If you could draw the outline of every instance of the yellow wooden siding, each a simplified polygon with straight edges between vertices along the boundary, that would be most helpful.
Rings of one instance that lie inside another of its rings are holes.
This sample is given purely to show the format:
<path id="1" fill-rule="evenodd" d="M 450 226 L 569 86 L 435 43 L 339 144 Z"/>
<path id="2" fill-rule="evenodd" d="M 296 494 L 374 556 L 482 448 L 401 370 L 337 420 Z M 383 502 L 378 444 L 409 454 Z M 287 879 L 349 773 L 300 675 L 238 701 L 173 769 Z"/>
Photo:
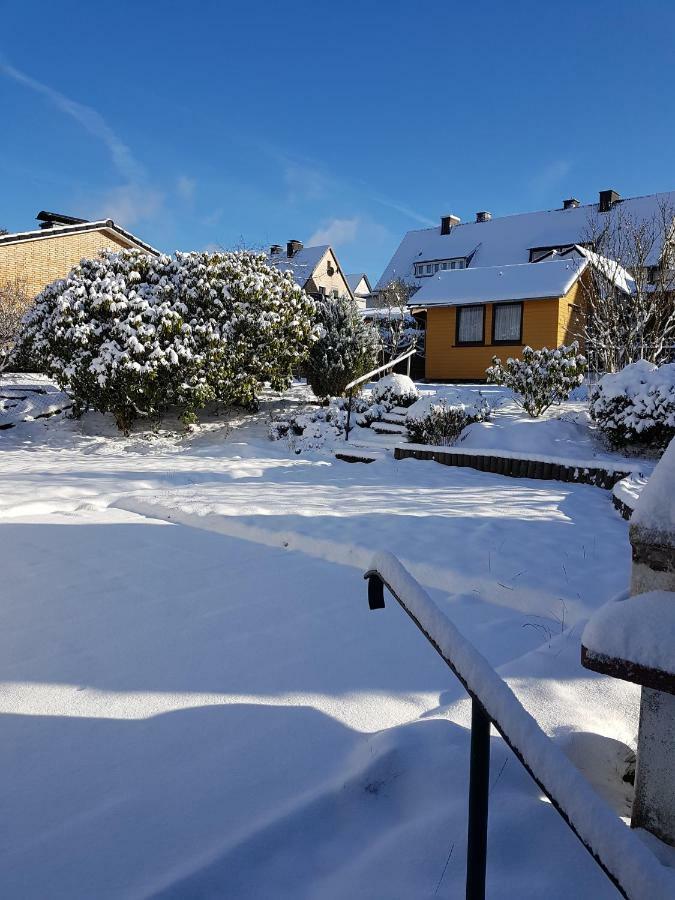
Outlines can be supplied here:
<path id="1" fill-rule="evenodd" d="M 556 299 L 523 301 L 523 343 L 519 345 L 492 345 L 492 304 L 486 304 L 485 321 L 485 345 L 467 347 L 455 346 L 456 322 L 456 307 L 429 308 L 427 312 L 426 351 L 426 378 L 430 380 L 485 380 L 485 372 L 495 354 L 502 358 L 519 355 L 524 344 L 536 348 L 558 346 L 558 332 L 561 300 Z"/>
<path id="2" fill-rule="evenodd" d="M 57 235 L 22 241 L 15 244 L 0 244 L 0 283 L 19 283 L 31 299 L 48 284 L 67 275 L 69 271 L 83 259 L 96 257 L 104 248 L 118 249 L 135 246 L 121 237 L 99 231 L 89 231 L 77 233 Z"/>
<path id="3" fill-rule="evenodd" d="M 585 298 L 584 289 L 579 278 L 565 297 L 560 298 L 559 302 L 558 325 L 558 333 L 557 346 L 564 344 L 568 345 L 576 340 L 583 347 L 582 329 L 585 304 Z"/>

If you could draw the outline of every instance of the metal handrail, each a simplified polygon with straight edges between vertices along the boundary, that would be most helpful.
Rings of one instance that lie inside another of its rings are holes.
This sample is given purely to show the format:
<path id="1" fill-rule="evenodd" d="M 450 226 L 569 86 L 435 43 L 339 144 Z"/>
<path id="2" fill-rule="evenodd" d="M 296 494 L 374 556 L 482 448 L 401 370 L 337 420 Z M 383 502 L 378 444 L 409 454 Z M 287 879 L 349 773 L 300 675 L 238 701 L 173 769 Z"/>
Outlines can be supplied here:
<path id="1" fill-rule="evenodd" d="M 372 377 L 390 369 L 402 362 L 412 357 L 417 351 L 413 348 L 395 359 L 367 373 L 359 378 L 352 381 L 344 388 L 349 395 L 346 426 L 345 427 L 345 441 L 349 440 L 350 423 L 354 388 L 363 383 L 369 381 Z"/>
<path id="2" fill-rule="evenodd" d="M 393 367 L 399 363 L 406 360 L 417 352 L 416 348 L 413 348 L 395 359 L 367 373 L 359 378 L 352 381 L 344 388 L 347 392 L 360 384 L 369 380 L 374 376 Z"/>
<path id="3" fill-rule="evenodd" d="M 581 774 L 555 746 L 497 673 L 439 610 L 426 593 L 395 557 L 388 553 L 379 553 L 364 576 L 368 583 L 368 599 L 370 610 L 384 608 L 384 590 L 385 586 L 463 685 L 472 700 L 466 899 L 485 900 L 490 746 L 490 728 L 492 724 L 556 810 L 622 895 L 629 900 L 668 898 L 673 885 L 659 869 L 660 864 L 648 849 L 592 790 Z M 536 745 L 533 749 L 534 763 L 516 733 Z M 589 824 L 594 814 L 601 824 L 599 830 Z M 638 864 L 633 871 L 626 856 L 631 856 Z M 555 764 L 544 772 L 546 756 Z M 577 815 L 579 804 L 583 805 L 584 815 Z M 582 800 L 574 801 L 574 790 Z M 451 658 L 449 647 L 453 649 L 455 658 Z M 598 844 L 604 842 L 602 855 Z M 550 783 L 552 779 L 557 781 L 557 788 Z M 565 790 L 558 790 L 564 782 Z"/>

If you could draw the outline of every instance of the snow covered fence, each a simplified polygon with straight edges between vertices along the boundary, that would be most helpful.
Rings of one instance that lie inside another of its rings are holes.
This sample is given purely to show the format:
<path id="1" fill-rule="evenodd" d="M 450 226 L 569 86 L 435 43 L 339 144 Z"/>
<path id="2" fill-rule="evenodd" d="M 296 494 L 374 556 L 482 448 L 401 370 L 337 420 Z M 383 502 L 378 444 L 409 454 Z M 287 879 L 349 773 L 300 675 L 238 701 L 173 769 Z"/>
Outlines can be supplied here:
<path id="1" fill-rule="evenodd" d="M 391 553 L 378 552 L 366 574 L 370 609 L 383 608 L 385 586 L 455 674 L 472 698 L 472 727 L 467 870 L 467 898 L 484 898 L 486 860 L 490 722 L 494 726 L 548 799 L 624 897 L 634 900 L 665 900 L 675 895 L 675 879 L 634 832 L 627 828 L 606 803 L 595 793 L 579 771 L 550 739 L 520 703 L 509 687 L 471 643 L 467 641 L 435 604 L 419 584 Z"/>
<path id="2" fill-rule="evenodd" d="M 459 450 L 455 447 L 433 447 L 415 444 L 395 446 L 394 455 L 397 460 L 408 458 L 431 460 L 449 466 L 470 467 L 479 470 L 512 477 L 561 481 L 589 484 L 608 489 L 631 473 L 639 471 L 639 464 L 622 463 L 619 469 L 609 463 L 599 466 L 596 461 L 572 461 L 568 459 L 555 457 L 544 457 L 532 454 L 518 454 L 507 451 L 499 451 L 468 448 Z"/>

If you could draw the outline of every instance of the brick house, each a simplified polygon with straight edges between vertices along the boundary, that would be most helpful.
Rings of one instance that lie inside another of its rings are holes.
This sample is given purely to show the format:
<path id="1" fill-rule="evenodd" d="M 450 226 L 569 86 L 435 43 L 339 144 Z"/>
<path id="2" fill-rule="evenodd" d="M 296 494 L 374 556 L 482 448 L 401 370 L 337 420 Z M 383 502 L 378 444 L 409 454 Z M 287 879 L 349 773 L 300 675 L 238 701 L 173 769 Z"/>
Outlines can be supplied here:
<path id="1" fill-rule="evenodd" d="M 285 249 L 280 245 L 274 244 L 267 255 L 268 262 L 283 271 L 290 270 L 297 284 L 305 290 L 308 294 L 316 299 L 326 296 L 342 296 L 353 297 L 352 291 L 334 252 L 329 245 L 321 245 L 306 247 L 299 240 L 289 240 Z"/>
<path id="2" fill-rule="evenodd" d="M 104 249 L 123 249 L 136 248 L 157 256 L 160 252 L 110 220 L 88 221 L 58 214 L 41 211 L 36 218 L 41 223 L 38 230 L 0 235 L 0 284 L 17 284 L 31 300 L 48 284 L 67 275 L 69 271 L 83 259 L 95 257 Z"/>

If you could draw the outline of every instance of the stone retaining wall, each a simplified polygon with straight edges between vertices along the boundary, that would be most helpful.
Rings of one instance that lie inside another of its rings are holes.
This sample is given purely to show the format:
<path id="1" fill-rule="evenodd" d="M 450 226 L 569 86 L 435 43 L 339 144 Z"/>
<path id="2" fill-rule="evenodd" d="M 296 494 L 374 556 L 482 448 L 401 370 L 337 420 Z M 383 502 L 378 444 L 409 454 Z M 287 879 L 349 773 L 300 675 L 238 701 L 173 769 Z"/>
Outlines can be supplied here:
<path id="1" fill-rule="evenodd" d="M 469 467 L 479 470 L 512 477 L 548 480 L 590 484 L 610 490 L 619 481 L 630 473 L 625 472 L 547 462 L 543 460 L 522 459 L 492 455 L 478 455 L 459 452 L 451 446 L 445 451 L 434 449 L 425 450 L 418 448 L 396 447 L 393 452 L 396 460 L 411 458 L 435 461 L 447 466 Z"/>

